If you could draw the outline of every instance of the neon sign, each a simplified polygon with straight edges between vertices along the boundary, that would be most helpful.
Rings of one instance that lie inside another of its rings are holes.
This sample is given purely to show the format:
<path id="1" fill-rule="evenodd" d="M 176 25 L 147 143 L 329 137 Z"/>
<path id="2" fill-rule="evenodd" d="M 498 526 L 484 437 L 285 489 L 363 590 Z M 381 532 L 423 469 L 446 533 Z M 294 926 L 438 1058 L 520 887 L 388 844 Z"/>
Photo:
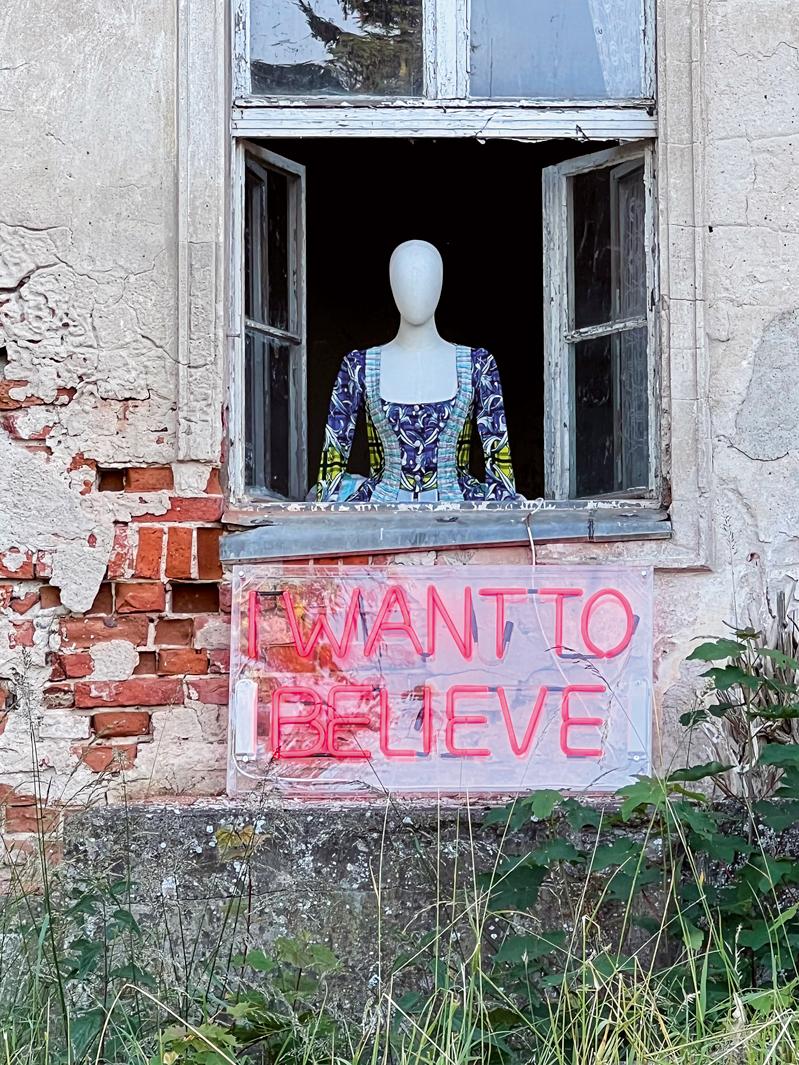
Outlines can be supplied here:
<path id="1" fill-rule="evenodd" d="M 281 567 L 253 566 L 234 570 L 231 690 L 231 792 L 255 776 L 295 795 L 343 795 L 376 792 L 501 794 L 550 787 L 592 792 L 611 791 L 649 769 L 652 650 L 652 572 L 643 567 L 344 567 L 282 572 Z"/>

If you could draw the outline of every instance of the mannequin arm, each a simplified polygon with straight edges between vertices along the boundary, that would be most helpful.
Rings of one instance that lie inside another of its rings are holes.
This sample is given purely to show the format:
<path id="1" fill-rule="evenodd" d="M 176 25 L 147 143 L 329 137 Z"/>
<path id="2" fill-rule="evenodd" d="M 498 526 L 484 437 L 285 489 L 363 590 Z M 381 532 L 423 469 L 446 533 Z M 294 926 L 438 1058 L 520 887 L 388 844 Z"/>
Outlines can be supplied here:
<path id="1" fill-rule="evenodd" d="M 517 498 L 509 445 L 504 402 L 498 369 L 493 355 L 486 351 L 477 352 L 475 369 L 476 421 L 484 455 L 486 483 L 486 500 L 507 500 Z"/>
<path id="2" fill-rule="evenodd" d="M 362 353 L 355 351 L 345 356 L 333 387 L 326 427 L 316 491 L 317 502 L 336 501 L 342 476 L 345 472 L 354 437 L 358 414 L 363 403 L 365 386 L 365 369 Z"/>

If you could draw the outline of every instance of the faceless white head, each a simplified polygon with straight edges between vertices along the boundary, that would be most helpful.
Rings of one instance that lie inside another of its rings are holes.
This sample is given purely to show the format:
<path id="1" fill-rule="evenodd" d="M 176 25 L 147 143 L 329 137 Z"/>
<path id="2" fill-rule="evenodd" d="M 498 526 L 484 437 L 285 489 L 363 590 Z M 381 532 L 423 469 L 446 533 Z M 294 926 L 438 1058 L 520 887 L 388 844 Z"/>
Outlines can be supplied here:
<path id="1" fill-rule="evenodd" d="M 430 320 L 434 315 L 440 299 L 443 282 L 443 261 L 439 252 L 431 243 L 421 240 L 410 240 L 399 245 L 392 254 L 389 269 L 391 290 L 402 319 L 412 325 L 421 326 Z"/>

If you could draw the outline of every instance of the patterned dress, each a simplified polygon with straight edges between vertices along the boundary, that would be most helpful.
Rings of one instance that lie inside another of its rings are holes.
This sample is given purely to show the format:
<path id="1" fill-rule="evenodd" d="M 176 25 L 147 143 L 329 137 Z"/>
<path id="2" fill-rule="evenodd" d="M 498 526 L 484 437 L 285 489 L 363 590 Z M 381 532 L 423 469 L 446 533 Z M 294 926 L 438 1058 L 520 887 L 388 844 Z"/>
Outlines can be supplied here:
<path id="1" fill-rule="evenodd" d="M 456 347 L 458 390 L 452 398 L 438 402 L 410 404 L 388 402 L 380 396 L 380 347 L 353 351 L 344 358 L 333 389 L 316 492 L 318 501 L 369 501 L 373 502 L 511 500 L 519 499 L 515 488 L 500 379 L 495 359 L 487 350 Z M 345 472 L 360 410 L 365 409 L 371 473 L 361 479 Z M 477 425 L 485 462 L 485 483 L 478 481 L 468 470 L 473 424 Z"/>

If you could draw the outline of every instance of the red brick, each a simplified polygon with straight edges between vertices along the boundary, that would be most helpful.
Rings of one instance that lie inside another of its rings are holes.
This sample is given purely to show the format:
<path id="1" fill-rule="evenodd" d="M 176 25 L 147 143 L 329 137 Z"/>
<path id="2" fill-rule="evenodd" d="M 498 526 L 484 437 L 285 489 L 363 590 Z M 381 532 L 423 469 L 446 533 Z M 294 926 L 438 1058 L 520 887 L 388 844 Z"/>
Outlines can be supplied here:
<path id="1" fill-rule="evenodd" d="M 114 539 L 108 565 L 108 576 L 112 579 L 118 579 L 128 575 L 131 561 L 130 543 L 127 524 L 116 523 L 114 527 Z"/>
<path id="2" fill-rule="evenodd" d="M 87 468 L 93 471 L 97 469 L 97 464 L 95 460 L 86 458 L 83 452 L 78 452 L 72 458 L 67 468 L 67 472 L 73 472 L 78 470 Z"/>
<path id="3" fill-rule="evenodd" d="M 91 655 L 86 652 L 80 652 L 75 654 L 61 655 L 60 657 L 65 676 L 72 679 L 86 677 L 93 671 L 94 663 Z"/>
<path id="4" fill-rule="evenodd" d="M 125 481 L 125 490 L 129 492 L 139 491 L 144 492 L 165 490 L 170 491 L 174 488 L 173 473 L 171 467 L 164 466 L 133 468 L 128 469 Z"/>
<path id="5" fill-rule="evenodd" d="M 0 379 L 0 410 L 8 410 L 27 406 L 43 404 L 44 400 L 36 396 L 27 396 L 23 398 L 12 397 L 10 394 L 12 390 L 18 390 L 24 392 L 29 383 L 27 379 Z"/>
<path id="6" fill-rule="evenodd" d="M 5 414 L 2 419 L 2 425 L 6 433 L 13 438 L 20 440 L 45 440 L 52 430 L 53 426 L 49 425 L 43 426 L 37 430 L 26 432 L 21 426 L 23 416 L 25 412 L 19 411 Z"/>
<path id="7" fill-rule="evenodd" d="M 40 550 L 37 554 L 34 566 L 35 574 L 36 578 L 41 579 L 50 580 L 52 573 L 51 556 L 46 552 Z"/>
<path id="8" fill-rule="evenodd" d="M 218 528 L 200 528 L 196 529 L 198 575 L 199 579 L 220 580 L 223 574 L 219 556 L 219 546 L 222 530 Z"/>
<path id="9" fill-rule="evenodd" d="M 222 582 L 219 587 L 219 608 L 223 613 L 230 614 L 232 606 L 232 585 L 228 582 Z"/>
<path id="10" fill-rule="evenodd" d="M 33 647 L 34 643 L 34 625 L 32 621 L 25 621 L 12 625 L 9 635 L 9 645 L 11 648 L 20 647 Z"/>
<path id="11" fill-rule="evenodd" d="M 60 590 L 53 585 L 45 584 L 40 588 L 40 600 L 42 609 L 50 609 L 55 608 L 61 605 L 61 599 Z"/>
<path id="12" fill-rule="evenodd" d="M 224 674 L 229 673 L 230 667 L 230 651 L 226 649 L 214 649 L 209 652 L 209 671 L 213 674 Z"/>
<path id="13" fill-rule="evenodd" d="M 0 609 L 4 609 L 9 606 L 13 593 L 13 585 L 9 583 L 10 584 L 0 584 Z"/>
<path id="14" fill-rule="evenodd" d="M 155 644 L 160 645 L 170 645 L 183 646 L 191 643 L 194 632 L 194 620 L 188 619 L 164 619 L 157 621 L 155 629 Z"/>
<path id="15" fill-rule="evenodd" d="M 166 557 L 165 572 L 168 577 L 179 578 L 190 578 L 192 574 L 193 529 L 189 527 L 176 527 L 169 530 Z"/>
<path id="16" fill-rule="evenodd" d="M 78 647 L 88 647 L 100 642 L 112 640 L 125 640 L 137 646 L 146 643 L 149 625 L 146 618 L 142 617 L 66 618 L 61 621 L 62 639 L 68 644 Z"/>
<path id="17" fill-rule="evenodd" d="M 54 807 L 41 807 L 33 800 L 29 803 L 11 803 L 6 806 L 4 829 L 6 833 L 31 833 L 40 831 L 51 832 L 56 829 L 61 811 Z"/>
<path id="18" fill-rule="evenodd" d="M 93 602 L 87 613 L 91 615 L 102 614 L 112 614 L 114 609 L 113 596 L 113 589 L 112 584 L 104 581 L 100 586 Z"/>
<path id="19" fill-rule="evenodd" d="M 106 772 L 119 772 L 131 768 L 135 762 L 137 751 L 137 744 L 118 745 L 114 746 L 95 744 L 88 747 L 72 749 L 80 755 L 81 761 L 93 771 L 99 773 Z"/>
<path id="20" fill-rule="evenodd" d="M 136 576 L 157 579 L 161 577 L 161 562 L 164 534 L 163 528 L 155 527 L 144 527 L 139 530 L 135 567 Z"/>
<path id="21" fill-rule="evenodd" d="M 62 657 L 54 652 L 47 652 L 45 659 L 47 665 L 51 667 L 49 680 L 53 681 L 60 681 L 65 679 L 65 672 L 63 664 Z"/>
<path id="22" fill-rule="evenodd" d="M 74 693 L 72 685 L 68 684 L 50 684 L 44 686 L 43 693 L 43 703 L 46 708 L 55 709 L 70 708 L 74 706 Z"/>
<path id="23" fill-rule="evenodd" d="M 156 674 L 157 660 L 156 652 L 147 651 L 139 652 L 139 659 L 137 664 L 133 671 L 134 675 L 152 675 Z"/>
<path id="24" fill-rule="evenodd" d="M 162 612 L 165 607 L 165 587 L 159 583 L 117 583 L 116 588 L 116 611 L 121 614 L 143 612 Z"/>
<path id="25" fill-rule="evenodd" d="M 78 682 L 75 686 L 75 706 L 83 708 L 109 706 L 120 707 L 175 705 L 183 702 L 183 691 L 181 681 L 176 679 L 138 677 L 123 681 L 100 681 Z"/>
<path id="26" fill-rule="evenodd" d="M 133 522 L 151 522 L 155 520 L 162 522 L 214 522 L 220 520 L 224 511 L 224 497 L 208 496 L 204 497 L 170 497 L 170 508 L 163 514 L 152 513 L 133 516 Z"/>
<path id="27" fill-rule="evenodd" d="M 145 712 L 106 711 L 92 715 L 92 726 L 96 735 L 104 737 L 120 737 L 143 736 L 150 735 L 150 714 Z"/>
<path id="28" fill-rule="evenodd" d="M 191 679 L 188 683 L 190 696 L 194 692 L 196 698 L 203 703 L 217 705 L 227 705 L 229 700 L 229 682 L 227 677 L 220 677 L 210 676 L 205 678 Z"/>
<path id="29" fill-rule="evenodd" d="M 171 605 L 172 612 L 176 614 L 204 614 L 216 612 L 219 608 L 219 586 L 215 584 L 185 583 L 172 582 L 171 587 L 172 592 Z"/>
<path id="30" fill-rule="evenodd" d="M 205 492 L 210 495 L 223 495 L 223 490 L 220 481 L 220 470 L 214 467 L 210 472 L 207 484 L 206 485 Z"/>
<path id="31" fill-rule="evenodd" d="M 0 555 L 0 577 L 21 580 L 34 578 L 33 556 L 31 552 L 23 552 L 13 548 Z"/>
<path id="32" fill-rule="evenodd" d="M 24 614 L 39 602 L 39 591 L 37 589 L 20 598 L 13 599 L 11 603 L 11 609 L 18 614 Z"/>
<path id="33" fill-rule="evenodd" d="M 180 648 L 176 649 L 160 651 L 158 655 L 158 672 L 163 674 L 180 675 L 186 674 L 191 675 L 204 674 L 208 672 L 208 656 L 206 651 L 201 649 Z"/>
<path id="34" fill-rule="evenodd" d="M 195 641 L 198 646 L 223 649 L 230 648 L 230 617 L 215 614 L 210 615 L 200 615 L 195 618 Z"/>

